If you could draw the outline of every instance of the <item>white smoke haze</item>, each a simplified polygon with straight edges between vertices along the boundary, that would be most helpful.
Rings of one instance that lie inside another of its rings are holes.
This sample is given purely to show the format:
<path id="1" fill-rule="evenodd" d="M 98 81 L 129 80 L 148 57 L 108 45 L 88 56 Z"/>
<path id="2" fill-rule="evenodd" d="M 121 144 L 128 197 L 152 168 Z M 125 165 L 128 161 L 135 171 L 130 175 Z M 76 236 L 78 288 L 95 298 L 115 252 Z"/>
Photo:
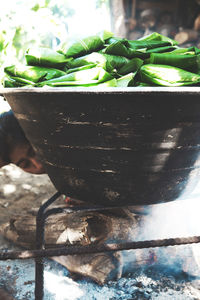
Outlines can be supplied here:
<path id="1" fill-rule="evenodd" d="M 150 240 L 174 238 L 200 236 L 200 219 L 199 215 L 200 211 L 200 185 L 199 183 L 187 199 L 183 194 L 178 200 L 162 204 L 151 205 L 147 208 L 148 214 L 144 216 L 142 225 L 140 227 L 140 233 L 137 237 L 137 240 Z M 176 272 L 183 272 L 187 274 L 187 276 L 196 277 L 200 278 L 200 243 L 196 244 L 193 244 L 154 248 L 123 251 L 124 272 L 129 272 L 140 267 L 146 270 L 147 269 L 152 266 L 168 271 L 169 275 L 171 271 Z"/>

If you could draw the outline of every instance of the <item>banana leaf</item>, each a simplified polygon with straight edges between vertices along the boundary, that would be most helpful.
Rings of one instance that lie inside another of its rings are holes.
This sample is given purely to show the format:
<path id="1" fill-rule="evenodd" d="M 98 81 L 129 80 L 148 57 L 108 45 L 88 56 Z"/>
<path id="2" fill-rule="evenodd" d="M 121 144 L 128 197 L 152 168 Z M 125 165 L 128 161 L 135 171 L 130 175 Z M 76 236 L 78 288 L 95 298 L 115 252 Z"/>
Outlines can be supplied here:
<path id="1" fill-rule="evenodd" d="M 106 46 L 111 44 L 115 42 L 121 41 L 123 43 L 127 43 L 128 40 L 126 38 L 122 38 L 113 36 L 114 37 L 109 38 L 106 42 Z"/>
<path id="2" fill-rule="evenodd" d="M 128 63 L 124 65 L 118 70 L 118 74 L 123 75 L 127 74 L 131 72 L 137 73 L 136 72 L 139 70 L 143 63 L 143 62 L 144 61 L 139 58 L 135 58 L 131 59 Z"/>
<path id="3" fill-rule="evenodd" d="M 146 56 L 146 48 L 136 49 L 132 49 L 126 46 L 123 42 L 119 41 L 118 41 L 109 45 L 102 50 L 103 53 L 113 55 L 119 56 L 123 56 L 129 59 L 139 57 L 137 58 L 142 58 Z"/>
<path id="4" fill-rule="evenodd" d="M 100 67 L 95 67 L 93 68 L 79 71 L 67 74 L 63 76 L 53 79 L 45 81 L 38 83 L 38 86 L 50 85 L 53 86 L 60 86 L 79 85 L 91 85 L 113 79 L 113 76 L 111 75 L 102 68 Z"/>
<path id="5" fill-rule="evenodd" d="M 100 38 L 101 36 L 101 39 L 105 42 L 110 39 L 110 38 L 114 36 L 115 35 L 111 32 L 106 30 L 103 30 L 101 31 L 97 34 Z"/>
<path id="6" fill-rule="evenodd" d="M 89 64 L 94 63 L 95 63 L 99 66 L 103 67 L 106 71 L 111 72 L 115 69 L 121 68 L 121 67 L 129 62 L 129 59 L 126 58 L 122 56 L 112 55 L 106 54 L 99 52 L 93 52 L 89 54 L 72 60 L 67 63 L 67 67 L 71 68 L 78 67 Z"/>
<path id="7" fill-rule="evenodd" d="M 155 85 L 168 86 L 181 86 L 198 84 L 200 81 L 200 75 L 194 74 L 196 73 L 189 72 L 179 68 L 166 65 L 146 64 L 148 65 L 143 65 L 140 69 L 139 73 L 141 81 L 147 83 Z"/>
<path id="8" fill-rule="evenodd" d="M 106 59 L 108 67 L 109 66 L 112 66 L 110 67 L 117 70 L 122 67 L 128 63 L 129 63 L 130 60 L 127 58 L 123 56 L 107 54 L 106 53 L 102 53 L 102 54 Z"/>
<path id="9" fill-rule="evenodd" d="M 91 65 L 92 63 L 102 67 L 109 72 L 111 72 L 113 69 L 109 62 L 103 54 L 97 52 L 93 52 L 87 55 L 72 59 L 72 60 L 67 63 L 67 67 L 70 68 L 75 68 L 80 67 L 86 65 Z"/>
<path id="10" fill-rule="evenodd" d="M 3 83 L 3 87 L 6 88 L 21 87 L 23 86 L 23 84 L 21 85 L 17 82 L 13 80 L 12 82 L 12 80 L 4 79 Z"/>
<path id="11" fill-rule="evenodd" d="M 25 66 L 21 64 L 17 64 L 19 65 L 14 66 L 16 65 L 9 66 L 4 68 L 4 72 L 9 75 L 14 77 L 18 77 L 26 79 L 36 83 L 37 82 L 44 80 L 47 80 L 65 75 L 66 73 L 63 71 L 58 69 L 50 68 L 35 66 Z"/>
<path id="12" fill-rule="evenodd" d="M 137 81 L 135 84 L 135 86 L 140 87 L 146 87 L 153 86 L 153 84 L 145 83 L 146 82 L 141 82 Z"/>
<path id="13" fill-rule="evenodd" d="M 160 47 L 152 49 L 148 49 L 146 52 L 146 53 L 143 58 L 144 59 L 144 63 L 146 64 L 150 63 L 150 54 L 153 53 L 170 53 L 168 52 L 172 53 L 173 51 L 173 54 L 176 49 L 177 51 L 177 46 L 166 46 L 164 47 Z"/>
<path id="14" fill-rule="evenodd" d="M 133 41 L 134 40 L 129 40 L 125 38 L 121 38 L 117 37 L 114 36 L 107 40 L 107 44 L 111 44 L 115 42 L 120 41 L 127 46 L 127 45 L 129 42 L 133 44 L 141 46 L 144 42 L 159 42 L 161 41 L 170 43 L 168 44 L 173 46 L 178 45 L 178 42 L 175 40 L 161 34 L 156 32 L 154 32 L 152 33 L 144 36 L 138 39 Z M 159 43 L 157 44 L 155 43 L 156 47 L 158 47 Z M 162 42 L 160 45 L 163 46 Z M 154 46 L 153 48 L 155 48 Z"/>
<path id="15" fill-rule="evenodd" d="M 93 68 L 97 66 L 98 65 L 94 63 L 92 64 L 84 65 L 79 67 L 73 68 L 66 70 L 66 74 L 67 74 L 79 71 L 88 69 Z"/>
<path id="16" fill-rule="evenodd" d="M 151 53 L 150 56 L 149 63 L 152 64 L 157 64 L 170 65 L 176 67 L 192 72 L 196 73 L 200 71 L 200 55 L 193 55 L 187 54 L 183 55 L 177 54 L 173 54 L 173 52 L 171 53 Z"/>
<path id="17" fill-rule="evenodd" d="M 57 83 L 49 84 L 53 87 L 54 86 L 76 86 L 95 87 L 126 87 L 130 85 L 134 78 L 134 74 L 127 74 L 129 75 L 122 76 L 122 77 L 118 79 L 114 78 L 110 80 L 103 82 L 103 84 L 101 80 L 79 81 L 70 81 Z"/>
<path id="18" fill-rule="evenodd" d="M 171 52 L 178 49 L 177 46 L 166 46 L 162 47 L 159 47 L 151 49 L 149 49 L 145 52 L 149 54 L 152 53 L 158 53 Z"/>
<path id="19" fill-rule="evenodd" d="M 123 87 L 132 86 L 133 84 L 133 82 L 136 72 L 134 73 L 130 73 L 117 79 L 117 86 L 119 87 Z"/>
<path id="20" fill-rule="evenodd" d="M 145 48 L 146 50 L 151 49 L 159 48 L 169 46 L 174 46 L 170 41 L 148 40 L 137 40 L 133 41 L 129 40 L 127 46 L 132 49 L 136 50 L 137 49 L 141 49 Z"/>
<path id="21" fill-rule="evenodd" d="M 68 81 L 48 82 L 44 85 L 38 85 L 38 87 L 46 86 L 55 87 L 62 87 L 77 86 L 88 87 L 92 86 L 96 86 L 99 82 L 98 80 L 77 80 L 75 81 Z"/>
<path id="22" fill-rule="evenodd" d="M 95 85 L 93 86 L 104 87 L 117 87 L 118 86 L 117 83 L 117 79 L 115 78 L 112 79 L 102 83 L 98 83 Z"/>
<path id="23" fill-rule="evenodd" d="M 106 31 L 104 31 L 104 32 L 97 35 L 88 36 L 83 38 L 72 40 L 74 39 L 72 39 L 67 42 L 63 43 L 58 51 L 59 53 L 63 53 L 66 57 L 78 57 L 101 49 L 104 47 L 105 39 L 104 41 L 105 37 L 107 39 L 113 35 L 113 34 Z"/>
<path id="24" fill-rule="evenodd" d="M 23 78 L 18 77 L 14 77 L 7 75 L 3 80 L 3 87 L 15 87 L 30 86 L 34 86 L 35 83 L 31 81 L 27 80 Z"/>
<path id="25" fill-rule="evenodd" d="M 37 48 L 31 48 L 26 51 L 25 56 L 26 61 L 28 65 L 36 65 L 48 67 L 59 68 L 63 68 L 69 60 L 69 59 L 66 58 L 64 54 L 58 53 L 58 52 L 46 47 L 39 47 Z"/>
<path id="26" fill-rule="evenodd" d="M 125 87 L 129 86 L 132 82 L 134 78 L 134 75 L 135 74 L 131 73 L 126 75 L 118 79 L 114 78 L 103 83 L 98 83 L 94 86 L 103 87 Z"/>
<path id="27" fill-rule="evenodd" d="M 142 37 L 137 40 L 140 41 L 166 41 L 170 42 L 171 45 L 178 45 L 178 42 L 175 40 L 161 34 L 156 32 L 154 32 L 150 34 Z"/>
<path id="28" fill-rule="evenodd" d="M 182 48 L 178 47 L 177 49 L 173 50 L 173 54 L 182 54 L 180 55 L 185 54 L 190 54 L 195 55 L 200 54 L 200 49 L 196 48 L 198 47 L 192 46 L 187 48 Z"/>
<path id="29" fill-rule="evenodd" d="M 143 59 L 149 57 L 150 55 L 150 51 L 148 51 L 154 49 L 158 49 L 157 51 L 160 52 L 174 49 L 172 45 L 170 45 L 170 42 L 166 41 L 140 41 L 142 42 L 136 41 L 123 41 L 125 42 L 119 41 L 117 41 L 107 46 L 103 49 L 103 53 L 109 54 L 111 55 L 115 55 L 127 57 L 128 59 L 135 58 L 139 58 Z M 161 49 L 164 48 L 166 49 Z"/>

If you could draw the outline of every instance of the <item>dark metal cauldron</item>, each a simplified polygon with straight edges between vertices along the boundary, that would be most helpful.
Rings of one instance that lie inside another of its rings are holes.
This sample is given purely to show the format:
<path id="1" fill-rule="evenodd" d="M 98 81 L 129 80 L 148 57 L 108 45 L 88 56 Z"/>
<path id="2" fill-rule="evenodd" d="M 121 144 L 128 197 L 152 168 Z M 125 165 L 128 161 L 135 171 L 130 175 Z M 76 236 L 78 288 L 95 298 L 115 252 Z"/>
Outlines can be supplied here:
<path id="1" fill-rule="evenodd" d="M 140 88 L 131 87 L 129 88 L 107 88 L 103 89 L 91 88 L 9 88 L 0 90 L 0 92 L 8 101 L 27 137 L 40 157 L 46 171 L 57 190 L 67 195 L 93 204 L 106 206 L 143 205 L 171 201 L 190 193 L 199 179 L 200 157 L 200 87 L 167 88 L 159 87 L 150 87 Z"/>

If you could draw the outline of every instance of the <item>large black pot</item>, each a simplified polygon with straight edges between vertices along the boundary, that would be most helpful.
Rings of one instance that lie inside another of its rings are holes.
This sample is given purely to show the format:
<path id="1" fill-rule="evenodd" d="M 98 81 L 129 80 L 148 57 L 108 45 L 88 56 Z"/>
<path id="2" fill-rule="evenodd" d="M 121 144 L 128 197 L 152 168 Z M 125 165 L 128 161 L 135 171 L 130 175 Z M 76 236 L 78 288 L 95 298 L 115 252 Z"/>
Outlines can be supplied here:
<path id="1" fill-rule="evenodd" d="M 91 88 L 35 88 L 31 89 L 15 88 L 2 89 L 0 92 L 7 100 L 15 114 L 27 137 L 39 155 L 50 178 L 57 190 L 71 197 L 99 205 L 112 206 L 161 203 L 174 200 L 190 192 L 199 180 L 200 154 L 200 87 L 163 88 L 151 87 L 139 88 L 124 88 L 95 89 Z"/>

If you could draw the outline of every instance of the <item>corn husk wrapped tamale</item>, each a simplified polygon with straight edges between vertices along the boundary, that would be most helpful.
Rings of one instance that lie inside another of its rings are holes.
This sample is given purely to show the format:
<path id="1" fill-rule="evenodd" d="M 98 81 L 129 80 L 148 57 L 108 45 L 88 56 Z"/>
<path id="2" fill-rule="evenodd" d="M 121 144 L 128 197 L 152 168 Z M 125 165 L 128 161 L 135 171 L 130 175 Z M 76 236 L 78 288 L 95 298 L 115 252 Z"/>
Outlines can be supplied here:
<path id="1" fill-rule="evenodd" d="M 62 76 L 66 74 L 64 71 L 57 69 L 53 68 L 49 68 L 37 66 L 25 66 L 21 64 L 17 64 L 19 65 L 15 65 L 9 66 L 4 68 L 4 72 L 10 76 L 14 78 L 17 77 L 25 79 L 36 83 L 37 82 L 44 80 L 49 80 L 52 78 L 54 78 Z"/>
<path id="2" fill-rule="evenodd" d="M 124 209 L 112 208 L 114 209 L 92 212 L 75 212 L 67 214 L 63 213 L 49 216 L 46 221 L 45 230 L 45 248 L 55 247 L 55 244 L 68 247 L 73 246 L 80 246 L 105 243 L 130 241 L 137 237 L 139 233 L 140 223 L 142 223 L 144 216 L 131 213 L 128 209 Z M 122 273 L 122 265 L 123 267 L 122 257 L 120 252 L 106 252 L 102 253 L 74 255 L 55 257 L 52 258 L 65 266 L 71 273 L 90 278 L 99 284 L 103 284 L 109 280 L 113 280 L 119 278 Z M 0 226 L 0 230 L 4 237 L 18 245 L 27 249 L 33 249 L 35 245 L 36 217 L 31 215 L 12 217 L 9 223 L 4 224 Z"/>
<path id="3" fill-rule="evenodd" d="M 200 83 L 200 75 L 190 72 L 186 71 L 182 69 L 166 65 L 147 64 L 142 66 L 139 72 L 139 76 L 140 76 L 142 82 L 145 82 L 151 84 L 165 86 L 178 86 L 191 85 Z"/>
<path id="4" fill-rule="evenodd" d="M 50 48 L 44 47 L 38 47 L 36 48 L 31 48 L 26 51 L 25 56 L 26 61 L 28 65 L 32 65 L 32 66 L 36 65 L 48 67 L 58 68 L 63 68 L 69 60 L 62 54 L 57 52 Z"/>

